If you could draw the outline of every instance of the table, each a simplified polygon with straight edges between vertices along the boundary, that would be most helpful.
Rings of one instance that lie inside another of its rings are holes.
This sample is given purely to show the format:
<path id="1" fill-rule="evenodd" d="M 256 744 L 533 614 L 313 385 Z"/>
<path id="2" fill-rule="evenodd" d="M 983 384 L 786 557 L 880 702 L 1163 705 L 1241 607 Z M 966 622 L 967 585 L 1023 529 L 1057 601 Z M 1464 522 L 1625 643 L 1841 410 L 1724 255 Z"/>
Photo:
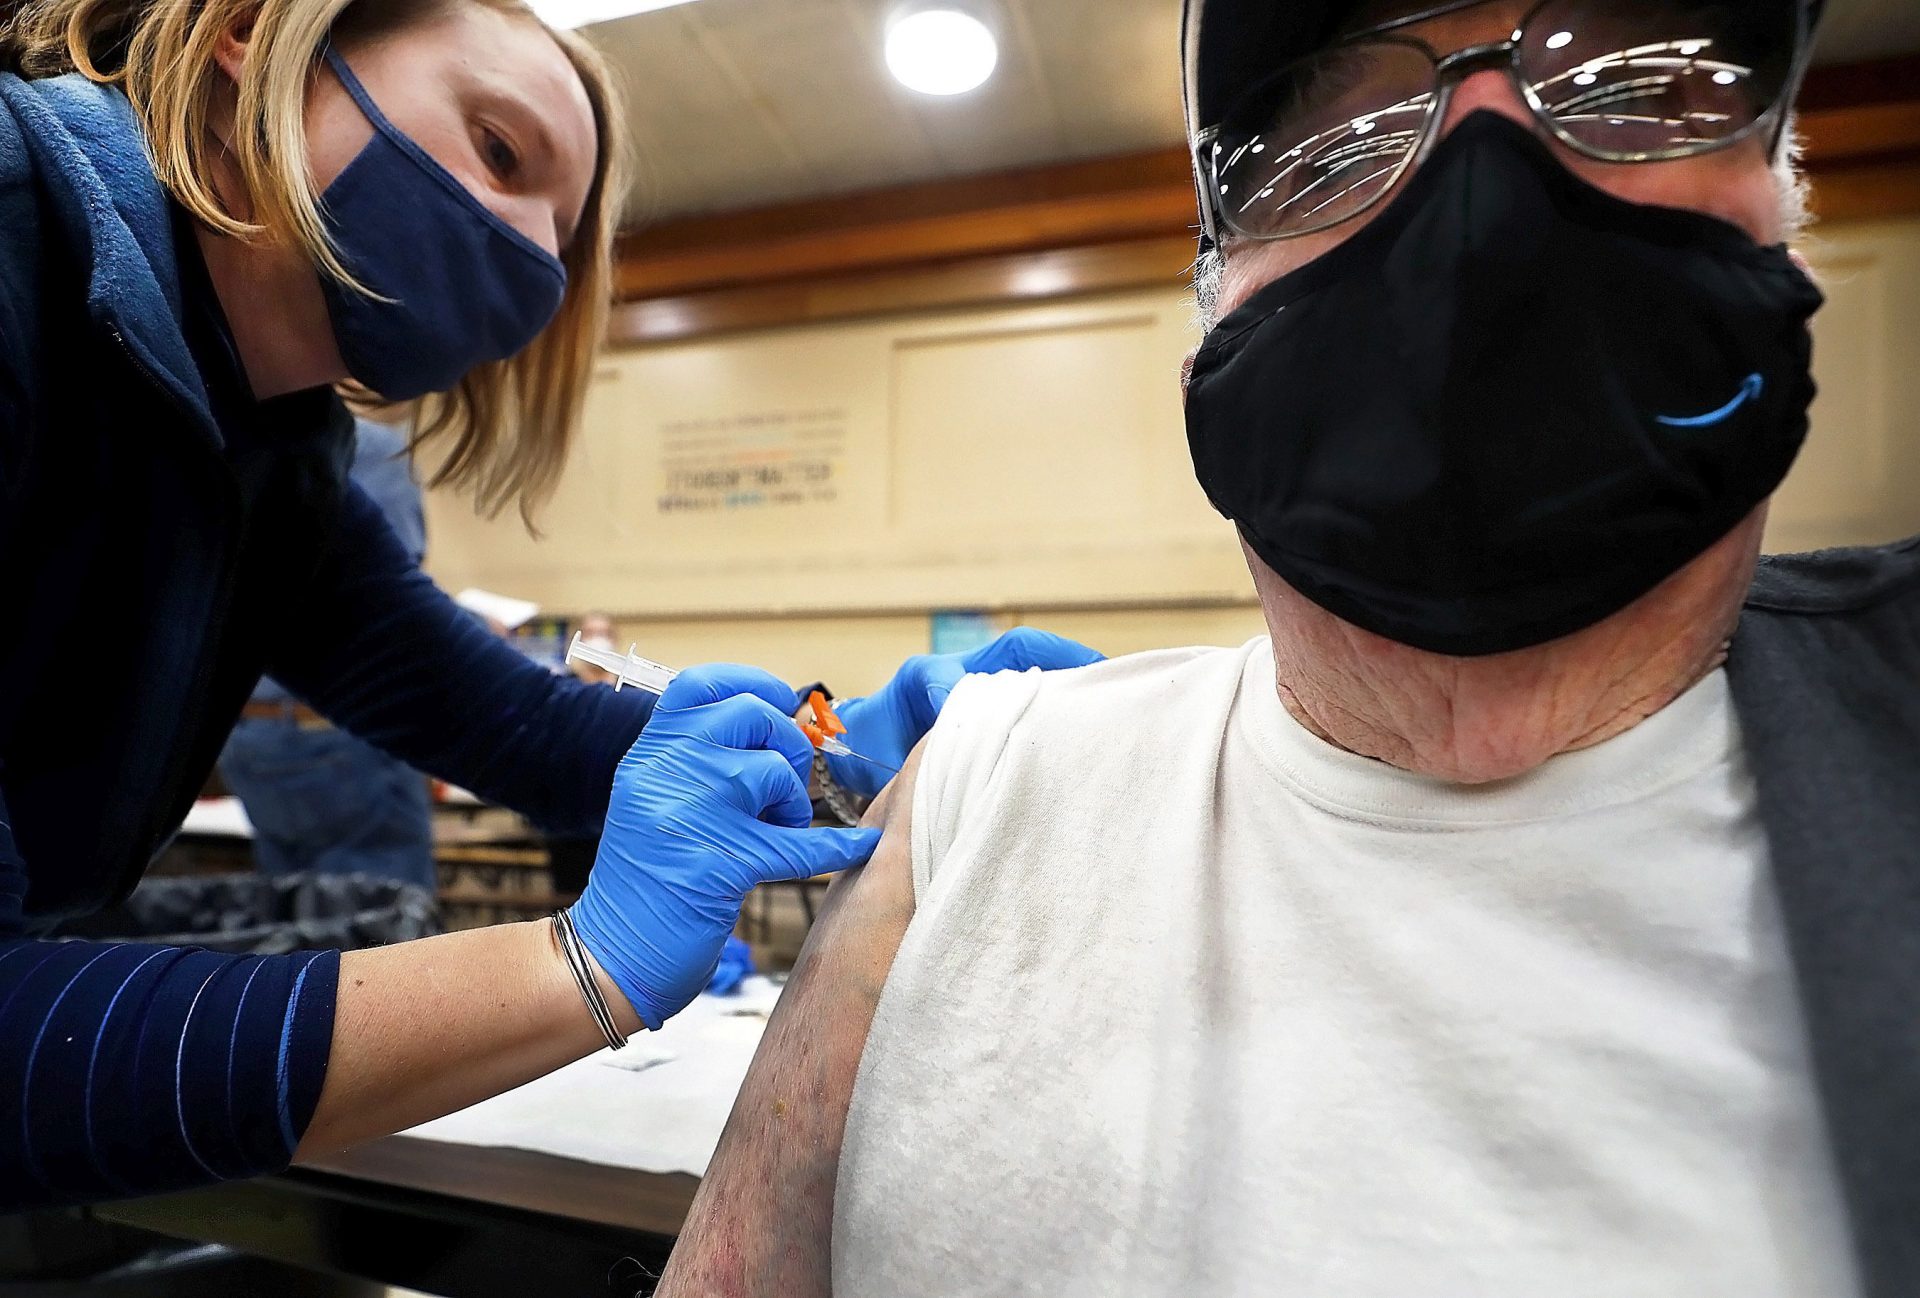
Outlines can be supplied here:
<path id="1" fill-rule="evenodd" d="M 159 1234 L 228 1246 L 275 1262 L 457 1298 L 526 1298 L 530 1295 L 636 1298 L 650 1293 L 699 1185 L 696 1177 L 626 1171 L 524 1151 L 451 1145 L 401 1135 L 261 1180 L 100 1207 L 98 1216 Z"/>
<path id="2" fill-rule="evenodd" d="M 717 1142 L 781 988 L 775 980 L 748 978 L 734 997 L 703 996 L 624 1056 L 600 1051 L 499 1097 L 400 1135 L 263 1180 L 99 1208 L 106 1219 L 165 1235 L 223 1246 L 277 1263 L 460 1298 L 519 1298 L 531 1294 L 596 1298 L 635 1298 L 650 1291 L 683 1224 L 703 1170 Z"/>

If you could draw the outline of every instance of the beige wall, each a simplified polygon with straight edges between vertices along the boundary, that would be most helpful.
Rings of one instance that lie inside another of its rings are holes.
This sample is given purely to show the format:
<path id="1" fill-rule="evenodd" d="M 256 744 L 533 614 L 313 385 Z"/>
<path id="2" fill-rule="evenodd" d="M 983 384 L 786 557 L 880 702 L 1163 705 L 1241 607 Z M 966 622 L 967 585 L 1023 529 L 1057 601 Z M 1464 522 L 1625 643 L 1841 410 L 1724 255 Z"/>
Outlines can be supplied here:
<path id="1" fill-rule="evenodd" d="M 1180 421 L 1177 363 L 1189 344 L 1188 307 L 1177 287 L 1062 305 L 807 327 L 621 352 L 603 364 L 577 456 L 546 519 L 547 540 L 532 547 L 510 522 L 485 526 L 436 501 L 433 569 L 450 583 L 486 582 L 565 609 L 592 606 L 652 617 L 821 609 L 920 610 L 936 606 L 1009 608 L 1038 602 L 1107 603 L 1243 595 L 1246 581 L 1226 537 L 1191 478 Z M 691 512 L 667 504 L 721 504 L 706 475 L 726 470 L 783 472 L 794 502 L 766 501 Z"/>
<path id="2" fill-rule="evenodd" d="M 744 617 L 700 620 L 623 618 L 617 624 L 622 646 L 631 641 L 662 662 L 680 664 L 720 660 L 750 662 L 796 684 L 823 679 L 839 694 L 865 693 L 882 685 L 905 658 L 929 650 L 930 626 L 926 612 L 894 615 L 808 618 Z M 1264 630 L 1260 611 L 1249 595 L 1246 602 L 1211 608 L 1027 609 L 1004 612 L 996 620 L 1001 627 L 1032 624 L 1095 646 L 1113 656 L 1178 645 L 1243 643 Z"/>
<path id="3" fill-rule="evenodd" d="M 675 664 L 722 658 L 754 662 L 795 680 L 822 676 L 840 690 L 866 689 L 928 643 L 930 609 L 988 608 L 1005 622 L 1042 621 L 1116 649 L 1251 636 L 1260 623 L 1235 542 L 1193 482 L 1180 415 L 1178 364 L 1192 343 L 1190 299 L 1178 286 L 1048 305 L 808 327 L 620 352 L 603 363 L 581 444 L 535 544 L 509 519 L 481 524 L 454 498 L 430 500 L 430 569 L 445 586 L 479 585 L 538 600 L 557 614 L 606 608 L 646 654 Z M 783 475 L 767 499 L 726 502 L 711 474 L 764 469 Z M 690 500 L 719 509 L 670 508 Z"/>
<path id="4" fill-rule="evenodd" d="M 1889 541 L 1920 533 L 1920 219 L 1825 226 L 1806 247 L 1829 299 L 1815 323 L 1815 372 L 1820 385 L 1808 447 L 1775 501 L 1767 548 L 1780 552 Z"/>
<path id="5" fill-rule="evenodd" d="M 646 654 L 674 664 L 721 659 L 755 662 L 794 680 L 823 677 L 843 691 L 871 688 L 904 656 L 927 649 L 931 608 L 983 608 L 1080 637 L 1114 654 L 1176 643 L 1238 643 L 1261 629 L 1232 532 L 1205 504 L 1187 461 L 1177 382 L 1178 362 L 1193 342 L 1188 295 L 1172 287 L 1051 305 L 815 326 L 620 352 L 603 363 L 582 443 L 535 544 L 510 520 L 484 525 L 454 499 L 430 500 L 430 569 L 447 586 L 480 585 L 540 601 L 555 614 L 605 608 Z M 1830 227 L 1811 248 L 1831 299 L 1816 328 L 1821 392 L 1809 447 L 1777 502 L 1768 544 L 1778 550 L 1884 540 L 1920 531 L 1920 292 L 1920 221 Z M 718 484 L 735 472 L 766 475 L 731 492 Z"/>

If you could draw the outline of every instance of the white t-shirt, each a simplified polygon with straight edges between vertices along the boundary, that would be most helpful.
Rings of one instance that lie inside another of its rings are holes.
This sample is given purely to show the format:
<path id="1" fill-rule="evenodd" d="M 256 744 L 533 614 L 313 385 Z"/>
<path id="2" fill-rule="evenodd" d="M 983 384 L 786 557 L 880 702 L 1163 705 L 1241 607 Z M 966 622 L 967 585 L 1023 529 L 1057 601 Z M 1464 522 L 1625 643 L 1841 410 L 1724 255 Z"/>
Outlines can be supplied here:
<path id="1" fill-rule="evenodd" d="M 1269 643 L 1143 655 L 1080 672 L 970 679 L 956 691 L 926 750 L 914 804 L 913 866 L 919 905 L 881 999 L 855 1088 L 837 1191 L 832 1260 L 839 1295 L 1283 1295 L 1385 1298 L 1838 1298 L 1859 1292 L 1746 767 L 1724 676 L 1717 674 L 1627 735 L 1494 787 L 1455 787 L 1333 749 L 1298 726 L 1278 700 Z"/>

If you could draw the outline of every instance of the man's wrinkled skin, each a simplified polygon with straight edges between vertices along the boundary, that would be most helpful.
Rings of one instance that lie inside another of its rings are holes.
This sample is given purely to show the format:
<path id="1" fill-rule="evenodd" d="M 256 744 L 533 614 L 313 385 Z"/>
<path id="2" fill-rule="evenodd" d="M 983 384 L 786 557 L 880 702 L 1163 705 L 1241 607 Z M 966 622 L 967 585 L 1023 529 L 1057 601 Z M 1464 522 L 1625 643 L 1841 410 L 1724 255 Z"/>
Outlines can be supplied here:
<path id="1" fill-rule="evenodd" d="M 1582 633 L 1513 654 L 1463 660 L 1411 649 L 1355 628 L 1303 598 L 1249 552 L 1247 556 L 1275 649 L 1279 693 L 1292 715 L 1323 740 L 1409 770 L 1462 784 L 1521 776 L 1560 753 L 1600 744 L 1659 711 L 1722 664 L 1756 563 L 1766 514 L 1763 504 L 1730 534 L 1639 602 Z M 833 1186 L 859 1057 L 890 965 L 913 910 L 908 826 L 918 757 L 868 817 L 887 834 L 871 865 L 838 886 L 769 1029 L 659 1293 L 665 1298 L 748 1295 L 812 1298 L 830 1294 Z M 1718 154 L 1655 165 L 1605 165 L 1559 150 L 1570 171 L 1627 200 L 1703 212 L 1736 225 L 1761 243 L 1779 242 L 1797 204 L 1759 136 Z M 1266 285 L 1336 247 L 1365 225 L 1366 218 L 1292 241 L 1227 245 L 1215 316 L 1224 315 Z M 1442 52 L 1508 36 L 1529 5 L 1494 0 L 1408 30 Z M 1532 119 L 1505 75 L 1483 71 L 1457 87 L 1443 131 L 1483 108 L 1531 125 Z M 1367 24 L 1424 6 L 1401 0 L 1364 6 L 1358 20 Z"/>

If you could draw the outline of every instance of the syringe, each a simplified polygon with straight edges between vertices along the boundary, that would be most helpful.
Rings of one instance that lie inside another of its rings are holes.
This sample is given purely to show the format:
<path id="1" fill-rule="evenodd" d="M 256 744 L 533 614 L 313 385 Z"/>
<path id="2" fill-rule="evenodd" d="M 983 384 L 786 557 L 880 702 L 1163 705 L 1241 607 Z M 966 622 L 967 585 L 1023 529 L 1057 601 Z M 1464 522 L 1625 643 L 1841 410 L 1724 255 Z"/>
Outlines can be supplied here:
<path id="1" fill-rule="evenodd" d="M 566 657 L 566 663 L 585 662 L 614 675 L 616 691 L 630 686 L 659 697 L 679 674 L 676 670 L 638 655 L 634 646 L 624 655 L 605 649 L 585 644 L 580 633 L 576 631 Z"/>
<path id="2" fill-rule="evenodd" d="M 577 631 L 566 655 L 566 663 L 585 662 L 614 675 L 616 691 L 630 686 L 660 697 L 679 674 L 678 670 L 639 656 L 634 645 L 623 655 L 611 650 L 585 644 Z M 801 727 L 818 750 L 831 755 L 857 760 L 897 773 L 898 769 L 855 752 L 839 736 L 846 734 L 846 729 L 823 694 L 815 690 L 808 700 L 813 716 L 812 722 L 802 722 Z"/>

